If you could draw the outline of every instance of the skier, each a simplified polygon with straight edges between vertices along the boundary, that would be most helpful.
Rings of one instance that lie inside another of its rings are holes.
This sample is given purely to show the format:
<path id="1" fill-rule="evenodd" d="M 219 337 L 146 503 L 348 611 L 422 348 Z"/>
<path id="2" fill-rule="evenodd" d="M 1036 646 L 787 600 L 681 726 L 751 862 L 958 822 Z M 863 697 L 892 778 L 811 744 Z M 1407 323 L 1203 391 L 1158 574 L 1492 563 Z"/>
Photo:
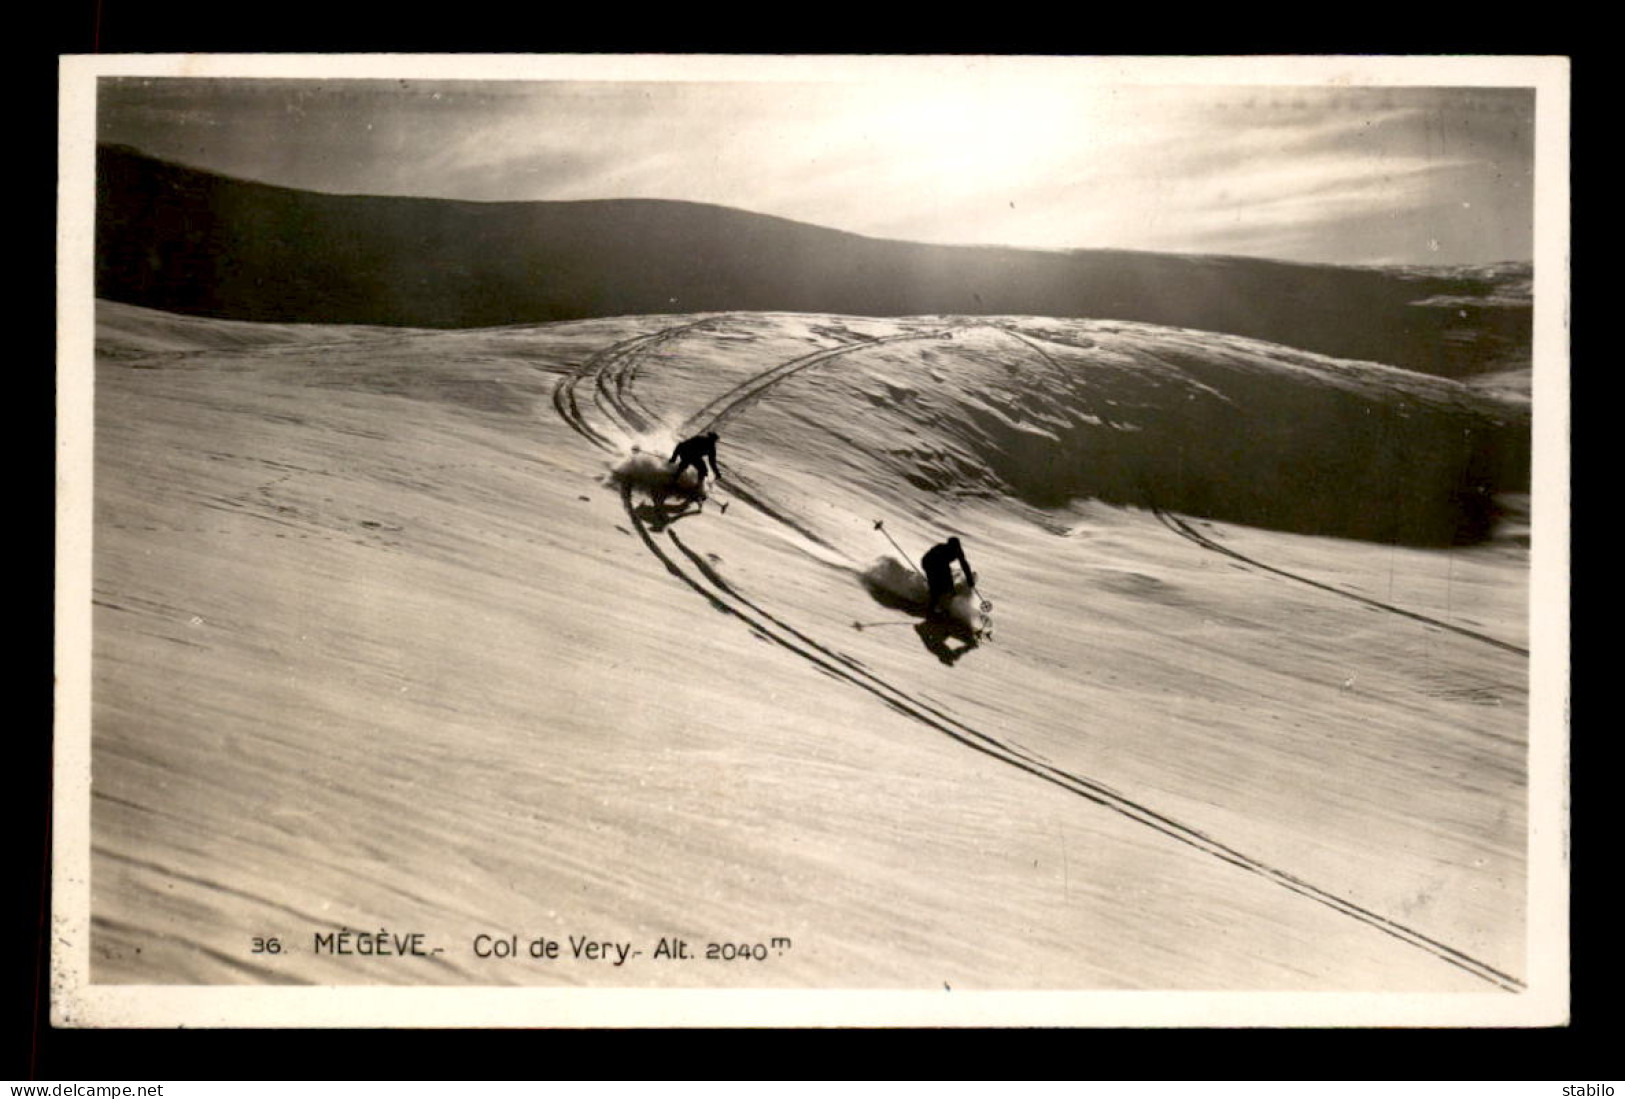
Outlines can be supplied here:
<path id="1" fill-rule="evenodd" d="M 694 499 L 704 499 L 708 460 L 711 472 L 720 479 L 720 470 L 717 464 L 716 447 L 719 436 L 715 431 L 704 435 L 692 437 L 679 443 L 668 461 L 679 466 L 672 476 L 672 486 L 678 484 L 685 470 L 691 467 L 696 470 L 699 481 L 698 486 L 690 496 Z"/>
<path id="2" fill-rule="evenodd" d="M 964 573 L 967 583 L 974 588 L 976 579 L 957 537 L 951 537 L 946 541 L 934 546 L 925 553 L 921 562 L 929 587 L 929 613 L 934 614 L 940 613 L 946 600 L 954 594 L 955 586 L 952 573 L 952 564 L 957 561 Z"/>

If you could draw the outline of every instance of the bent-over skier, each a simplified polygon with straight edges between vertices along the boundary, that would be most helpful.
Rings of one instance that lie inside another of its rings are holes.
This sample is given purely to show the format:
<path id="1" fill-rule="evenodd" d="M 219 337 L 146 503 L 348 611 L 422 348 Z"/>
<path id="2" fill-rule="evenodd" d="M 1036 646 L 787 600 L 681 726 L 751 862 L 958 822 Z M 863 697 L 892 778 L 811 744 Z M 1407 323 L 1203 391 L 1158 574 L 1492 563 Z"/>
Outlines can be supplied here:
<path id="1" fill-rule="evenodd" d="M 935 614 L 941 611 L 943 602 L 954 593 L 955 585 L 952 573 L 952 565 L 957 561 L 963 571 L 968 584 L 974 588 L 976 579 L 957 537 L 951 537 L 946 541 L 931 547 L 924 555 L 921 562 L 929 588 L 929 612 Z"/>
<path id="2" fill-rule="evenodd" d="M 693 437 L 678 443 L 669 461 L 679 466 L 671 478 L 674 485 L 679 482 L 685 470 L 692 467 L 696 470 L 699 481 L 698 487 L 692 495 L 698 499 L 704 496 L 708 461 L 711 473 L 720 479 L 720 470 L 717 464 L 716 447 L 719 436 L 715 431 Z"/>

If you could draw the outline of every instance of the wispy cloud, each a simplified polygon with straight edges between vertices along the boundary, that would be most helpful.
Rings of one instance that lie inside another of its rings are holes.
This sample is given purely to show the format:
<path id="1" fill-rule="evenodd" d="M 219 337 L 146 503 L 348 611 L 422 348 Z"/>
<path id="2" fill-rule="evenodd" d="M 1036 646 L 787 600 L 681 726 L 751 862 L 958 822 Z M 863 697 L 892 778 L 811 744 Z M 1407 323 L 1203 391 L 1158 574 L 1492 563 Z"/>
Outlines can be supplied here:
<path id="1" fill-rule="evenodd" d="M 1503 226 L 1528 223 L 1533 98 L 1490 90 L 1124 87 L 999 79 L 972 73 L 964 79 L 817 83 L 489 83 L 148 81 L 109 86 L 103 98 L 103 135 L 207 167 L 317 190 L 425 195 L 490 201 L 622 197 L 668 198 L 724 204 L 872 235 L 940 242 L 1056 247 L 1112 246 L 1198 251 L 1216 247 L 1268 255 L 1292 241 L 1290 259 L 1367 260 L 1350 225 L 1415 222 L 1459 202 L 1481 226 L 1452 234 L 1464 259 L 1523 258 L 1468 254 L 1473 236 L 1516 250 L 1529 233 Z"/>

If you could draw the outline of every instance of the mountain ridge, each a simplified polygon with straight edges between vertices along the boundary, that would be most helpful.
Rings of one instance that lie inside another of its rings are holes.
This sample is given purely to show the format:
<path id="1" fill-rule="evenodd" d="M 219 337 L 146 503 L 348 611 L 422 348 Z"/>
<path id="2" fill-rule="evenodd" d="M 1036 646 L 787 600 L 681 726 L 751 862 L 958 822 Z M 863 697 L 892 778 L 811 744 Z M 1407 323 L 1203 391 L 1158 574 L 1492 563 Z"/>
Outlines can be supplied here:
<path id="1" fill-rule="evenodd" d="M 244 180 L 152 158 L 127 145 L 98 147 L 96 292 L 99 297 L 180 313 L 241 320 L 463 328 L 612 316 L 721 311 L 781 311 L 876 316 L 1016 314 L 1124 320 L 1222 332 L 1454 378 L 1528 368 L 1531 318 L 1526 265 L 1482 265 L 1465 269 L 1354 268 L 1249 258 L 1095 249 L 1047 250 L 892 241 L 723 206 L 658 199 L 481 202 L 401 196 L 334 195 Z"/>

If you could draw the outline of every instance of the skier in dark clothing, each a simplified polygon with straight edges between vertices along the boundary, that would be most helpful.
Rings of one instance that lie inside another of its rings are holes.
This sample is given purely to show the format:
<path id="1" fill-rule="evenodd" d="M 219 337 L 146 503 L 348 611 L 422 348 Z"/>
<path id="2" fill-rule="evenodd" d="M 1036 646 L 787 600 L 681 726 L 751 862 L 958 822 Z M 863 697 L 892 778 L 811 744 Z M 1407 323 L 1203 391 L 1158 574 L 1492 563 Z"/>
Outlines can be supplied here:
<path id="1" fill-rule="evenodd" d="M 672 485 L 677 485 L 685 471 L 691 467 L 695 469 L 699 480 L 697 489 L 691 494 L 693 498 L 704 499 L 708 461 L 711 473 L 720 479 L 720 470 L 717 464 L 716 447 L 719 436 L 714 431 L 704 435 L 692 437 L 679 443 L 668 462 L 679 465 L 672 477 Z"/>
<path id="2" fill-rule="evenodd" d="M 956 560 L 963 571 L 968 584 L 974 588 L 976 579 L 957 537 L 950 537 L 947 541 L 934 546 L 926 552 L 922 559 L 923 570 L 929 586 L 929 612 L 933 614 L 939 613 L 945 600 L 954 594 L 955 586 L 951 567 Z"/>

